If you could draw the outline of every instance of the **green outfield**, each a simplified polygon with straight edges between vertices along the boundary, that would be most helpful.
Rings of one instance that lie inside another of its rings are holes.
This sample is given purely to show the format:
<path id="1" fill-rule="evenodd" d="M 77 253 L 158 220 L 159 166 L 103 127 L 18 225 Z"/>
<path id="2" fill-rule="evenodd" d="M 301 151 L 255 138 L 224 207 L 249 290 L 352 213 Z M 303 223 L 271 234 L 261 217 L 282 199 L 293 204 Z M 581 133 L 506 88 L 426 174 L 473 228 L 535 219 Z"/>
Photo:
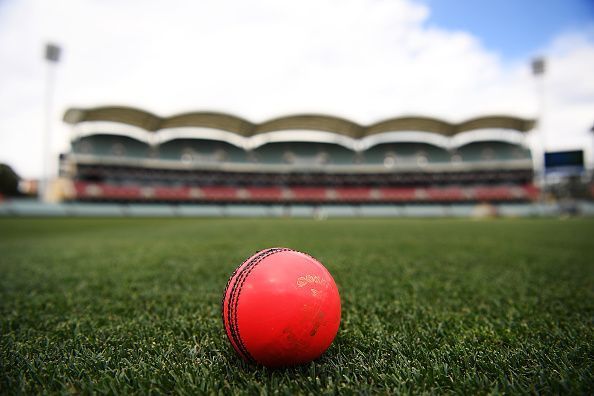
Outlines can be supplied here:
<path id="1" fill-rule="evenodd" d="M 276 393 L 460 393 L 594 393 L 594 220 L 382 220 L 360 219 L 326 221 L 278 219 L 0 219 L 0 394 L 79 393 Z M 341 327 L 333 345 L 321 359 L 302 367 L 272 370 L 245 364 L 237 357 L 224 335 L 220 315 L 220 300 L 228 277 L 236 266 L 255 251 L 272 246 L 285 246 L 310 253 L 325 264 L 339 285 L 343 306 Z"/>

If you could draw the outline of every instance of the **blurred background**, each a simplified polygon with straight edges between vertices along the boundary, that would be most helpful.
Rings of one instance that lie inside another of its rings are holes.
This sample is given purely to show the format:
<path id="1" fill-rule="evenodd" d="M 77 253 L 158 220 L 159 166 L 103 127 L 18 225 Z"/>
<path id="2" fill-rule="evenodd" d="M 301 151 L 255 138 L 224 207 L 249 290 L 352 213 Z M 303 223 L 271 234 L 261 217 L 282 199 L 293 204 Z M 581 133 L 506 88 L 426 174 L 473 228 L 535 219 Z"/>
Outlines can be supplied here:
<path id="1" fill-rule="evenodd" d="M 1 214 L 276 216 L 460 216 L 593 214 L 594 118 L 594 5 L 590 0 L 503 1 L 481 2 L 444 0 L 189 1 L 30 1 L 0 0 L 0 136 Z"/>

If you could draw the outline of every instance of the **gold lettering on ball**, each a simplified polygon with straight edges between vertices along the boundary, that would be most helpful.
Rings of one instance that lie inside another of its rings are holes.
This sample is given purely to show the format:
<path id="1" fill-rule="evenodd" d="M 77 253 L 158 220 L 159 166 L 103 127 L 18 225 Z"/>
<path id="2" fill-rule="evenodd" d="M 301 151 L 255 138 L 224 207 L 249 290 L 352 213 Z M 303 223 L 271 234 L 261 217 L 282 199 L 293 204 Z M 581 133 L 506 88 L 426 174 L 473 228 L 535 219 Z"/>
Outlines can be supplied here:
<path id="1" fill-rule="evenodd" d="M 324 279 L 319 276 L 315 275 L 308 274 L 308 275 L 301 276 L 297 278 L 297 286 L 299 287 L 303 287 L 309 284 L 317 284 L 326 287 L 328 286 L 328 282 Z"/>

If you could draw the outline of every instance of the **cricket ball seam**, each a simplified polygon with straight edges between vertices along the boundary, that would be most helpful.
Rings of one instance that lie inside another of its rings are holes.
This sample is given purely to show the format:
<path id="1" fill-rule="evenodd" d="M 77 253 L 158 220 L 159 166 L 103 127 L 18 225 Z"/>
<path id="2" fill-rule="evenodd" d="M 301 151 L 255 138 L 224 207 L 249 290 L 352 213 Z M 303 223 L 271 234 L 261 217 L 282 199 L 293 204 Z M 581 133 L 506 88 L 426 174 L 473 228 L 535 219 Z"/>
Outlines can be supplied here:
<path id="1" fill-rule="evenodd" d="M 265 258 L 281 250 L 272 250 L 260 256 L 253 261 L 245 267 L 241 274 L 239 275 L 235 285 L 238 286 L 235 296 L 234 300 L 232 300 L 233 311 L 233 330 L 239 345 L 243 350 L 245 354 L 250 360 L 255 361 L 249 352 L 243 341 L 240 334 L 238 322 L 238 309 L 239 297 L 245 281 L 253 269 Z"/>
<path id="2" fill-rule="evenodd" d="M 223 295 L 222 306 L 222 313 L 224 324 L 226 324 L 225 330 L 227 335 L 230 340 L 232 345 L 241 356 L 248 360 L 250 359 L 244 352 L 236 338 L 231 317 L 231 303 L 233 300 L 235 293 L 235 287 L 237 283 L 237 279 L 241 276 L 246 267 L 250 265 L 255 260 L 272 249 L 268 249 L 260 252 L 255 256 L 251 256 L 239 265 L 235 270 L 229 279 Z M 233 281 L 235 281 L 232 286 L 227 304 L 227 319 L 226 321 L 224 312 L 228 289 Z"/>
<path id="3" fill-rule="evenodd" d="M 238 273 L 231 289 L 230 294 L 227 312 L 228 312 L 228 320 L 229 330 L 235 346 L 239 353 L 248 361 L 254 361 L 254 360 L 244 343 L 239 333 L 239 329 L 237 321 L 237 307 L 240 290 L 243 285 L 242 280 L 246 279 L 248 269 L 252 268 L 264 258 L 273 253 L 277 249 L 269 249 L 252 258 L 245 266 L 242 264 L 243 268 Z"/>
<path id="4" fill-rule="evenodd" d="M 252 259 L 253 255 L 247 259 L 242 262 L 239 266 L 237 266 L 229 278 L 226 285 L 221 301 L 221 312 L 223 320 L 224 320 L 224 305 L 227 292 L 232 281 L 239 270 L 242 266 Z M 262 251 L 256 252 L 259 256 L 260 255 L 264 253 L 275 248 L 269 248 L 271 249 L 266 249 Z"/>
<path id="5" fill-rule="evenodd" d="M 239 353 L 248 361 L 256 361 L 249 352 L 242 339 L 239 330 L 237 318 L 237 308 L 239 301 L 239 297 L 245 281 L 253 269 L 264 259 L 269 256 L 279 252 L 292 250 L 287 248 L 272 248 L 263 251 L 254 257 L 245 261 L 237 267 L 229 279 L 223 295 L 222 306 L 222 313 L 224 324 L 226 323 L 226 333 L 232 344 Z M 225 305 L 227 305 L 227 319 L 225 322 Z M 228 301 L 226 297 L 230 286 L 231 288 Z"/>
<path id="6" fill-rule="evenodd" d="M 256 361 L 249 352 L 240 334 L 237 316 L 239 299 L 245 281 L 253 269 L 264 259 L 278 252 L 289 250 L 284 248 L 273 248 L 263 252 L 259 255 L 251 260 L 239 273 L 232 289 L 228 309 L 230 330 L 237 346 L 243 353 L 247 360 Z"/>

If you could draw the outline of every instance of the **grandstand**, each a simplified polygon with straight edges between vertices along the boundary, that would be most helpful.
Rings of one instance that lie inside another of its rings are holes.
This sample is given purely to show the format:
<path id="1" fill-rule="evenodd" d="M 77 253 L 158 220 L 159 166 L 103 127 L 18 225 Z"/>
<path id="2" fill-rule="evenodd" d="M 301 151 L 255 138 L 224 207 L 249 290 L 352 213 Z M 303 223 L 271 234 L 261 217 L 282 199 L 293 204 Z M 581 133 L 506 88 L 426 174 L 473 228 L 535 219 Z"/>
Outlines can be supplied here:
<path id="1" fill-rule="evenodd" d="M 457 124 L 427 117 L 399 117 L 366 126 L 344 119 L 325 115 L 292 115 L 256 124 L 232 115 L 204 112 L 183 114 L 165 118 L 138 109 L 122 107 L 102 107 L 90 109 L 73 108 L 66 111 L 64 121 L 72 126 L 71 149 L 60 157 L 60 175 L 71 182 L 71 188 L 67 188 L 63 199 L 76 202 L 275 204 L 401 204 L 530 202 L 539 195 L 533 183 L 533 161 L 525 140 L 525 133 L 533 128 L 534 121 L 507 116 L 481 117 Z"/>

